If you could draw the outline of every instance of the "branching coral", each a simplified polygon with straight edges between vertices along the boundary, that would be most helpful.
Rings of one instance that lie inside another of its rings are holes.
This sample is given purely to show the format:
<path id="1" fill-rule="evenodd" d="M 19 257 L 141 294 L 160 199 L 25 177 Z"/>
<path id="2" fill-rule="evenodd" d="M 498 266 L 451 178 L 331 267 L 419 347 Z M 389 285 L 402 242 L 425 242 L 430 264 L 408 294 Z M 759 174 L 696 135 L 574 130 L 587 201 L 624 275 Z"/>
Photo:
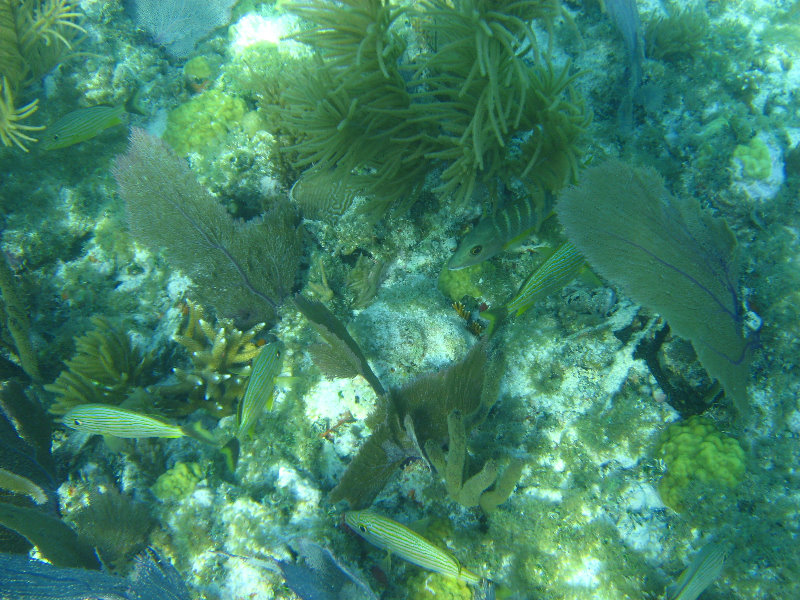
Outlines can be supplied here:
<path id="1" fill-rule="evenodd" d="M 76 354 L 66 362 L 67 370 L 62 371 L 54 383 L 43 386 L 47 390 L 58 395 L 50 410 L 53 414 L 63 414 L 77 405 L 88 403 L 120 404 L 136 393 L 141 393 L 146 385 L 153 382 L 152 373 L 152 356 L 146 355 L 132 343 L 125 329 L 104 317 L 97 316 L 92 318 L 95 329 L 76 339 Z"/>
<path id="2" fill-rule="evenodd" d="M 169 403 L 165 408 L 174 414 L 187 414 L 201 407 L 206 409 L 217 418 L 234 413 L 236 401 L 243 395 L 251 369 L 250 363 L 262 348 L 252 341 L 266 324 L 260 323 L 246 331 L 238 330 L 231 319 L 220 319 L 213 325 L 207 321 L 203 309 L 194 303 L 188 302 L 189 312 L 186 325 L 173 339 L 189 351 L 193 367 L 191 370 L 173 369 L 179 383 L 157 388 L 162 395 L 182 398 L 180 403 Z"/>
<path id="3" fill-rule="evenodd" d="M 300 155 L 296 165 L 345 180 L 356 177 L 371 200 L 366 209 L 377 218 L 391 205 L 401 210 L 410 204 L 433 166 L 442 165 L 440 191 L 462 202 L 470 198 L 478 182 L 494 185 L 494 179 L 547 177 L 538 184 L 557 190 L 574 172 L 577 160 L 575 142 L 588 120 L 588 112 L 571 90 L 568 69 L 554 69 L 538 48 L 529 23 L 536 18 L 549 28 L 561 9 L 556 0 L 526 0 L 510 3 L 493 0 L 429 0 L 408 11 L 409 18 L 434 34 L 438 47 L 409 60 L 393 25 L 406 10 L 380 0 L 350 0 L 335 4 L 313 0 L 303 4 L 289 4 L 289 9 L 313 23 L 311 28 L 294 36 L 318 50 L 318 65 L 307 69 L 288 90 L 287 119 L 305 136 L 292 148 Z M 525 137 L 533 138 L 531 144 L 518 144 Z"/>
<path id="4" fill-rule="evenodd" d="M 26 133 L 44 128 L 18 123 L 36 111 L 37 99 L 19 108 L 15 108 L 14 96 L 27 82 L 43 75 L 62 59 L 65 53 L 72 49 L 76 36 L 86 31 L 75 22 L 81 16 L 77 9 L 77 0 L 0 0 L 0 74 L 2 78 L 0 94 L 0 140 L 6 146 L 16 146 L 27 152 L 26 143 L 37 141 Z"/>
<path id="5" fill-rule="evenodd" d="M 335 172 L 337 178 L 347 180 L 353 178 L 373 200 L 368 209 L 379 217 L 392 203 L 402 200 L 413 201 L 429 167 L 423 156 L 430 148 L 423 124 L 413 123 L 414 113 L 410 112 L 412 100 L 397 64 L 404 50 L 404 43 L 390 28 L 404 10 L 382 0 L 348 0 L 335 4 L 320 0 L 312 0 L 302 4 L 288 4 L 287 9 L 311 22 L 312 28 L 294 35 L 297 40 L 311 45 L 318 53 L 318 60 L 314 67 L 303 70 L 286 92 L 286 121 L 303 134 L 299 142 L 293 149 L 298 153 L 297 167 L 312 166 L 315 173 Z"/>

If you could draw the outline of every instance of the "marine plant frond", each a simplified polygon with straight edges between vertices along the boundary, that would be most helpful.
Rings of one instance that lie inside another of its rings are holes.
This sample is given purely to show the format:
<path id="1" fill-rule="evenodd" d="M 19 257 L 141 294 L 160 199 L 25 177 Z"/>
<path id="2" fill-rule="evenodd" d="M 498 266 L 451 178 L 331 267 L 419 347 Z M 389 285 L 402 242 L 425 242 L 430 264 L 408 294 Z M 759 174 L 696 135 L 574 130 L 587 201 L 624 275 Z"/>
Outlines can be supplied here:
<path id="1" fill-rule="evenodd" d="M 142 387 L 152 381 L 151 367 L 153 360 L 151 354 L 144 354 L 132 341 L 125 329 L 104 317 L 96 316 L 91 319 L 95 329 L 75 339 L 76 351 L 73 357 L 65 362 L 67 369 L 62 371 L 54 383 L 45 385 L 45 389 L 56 394 L 58 398 L 49 410 L 55 414 L 64 414 L 76 405 L 88 403 L 101 403 L 118 404 L 125 400 L 136 388 Z"/>
<path id="2" fill-rule="evenodd" d="M 19 24 L 18 28 L 21 34 L 19 39 L 23 54 L 41 42 L 48 46 L 61 43 L 68 49 L 72 49 L 71 41 L 76 33 L 86 34 L 86 30 L 74 21 L 83 15 L 77 11 L 77 0 L 43 0 L 39 2 L 23 2 L 23 7 L 30 6 L 25 10 L 21 11 L 23 22 Z M 68 32 L 72 29 L 72 35 Z"/>
<path id="3" fill-rule="evenodd" d="M 39 141 L 37 139 L 27 134 L 28 132 L 44 130 L 44 126 L 25 125 L 20 122 L 34 113 L 38 107 L 38 98 L 17 109 L 14 104 L 14 99 L 8 79 L 4 76 L 0 84 L 0 140 L 6 146 L 16 146 L 28 153 L 26 143 Z"/>
<path id="4" fill-rule="evenodd" d="M 387 63 L 395 60 L 402 53 L 403 43 L 399 36 L 390 33 L 391 25 L 407 8 L 396 6 L 388 0 L 341 0 L 334 2 L 327 0 L 308 0 L 304 2 L 291 2 L 286 5 L 287 10 L 313 24 L 311 28 L 294 34 L 290 38 L 314 47 L 322 53 L 331 66 L 345 68 L 354 65 L 359 66 L 375 62 L 386 79 L 391 77 Z"/>
<path id="5" fill-rule="evenodd" d="M 25 61 L 20 53 L 17 29 L 16 4 L 15 0 L 0 0 L 0 73 L 9 78 L 15 85 L 23 79 L 26 69 Z"/>

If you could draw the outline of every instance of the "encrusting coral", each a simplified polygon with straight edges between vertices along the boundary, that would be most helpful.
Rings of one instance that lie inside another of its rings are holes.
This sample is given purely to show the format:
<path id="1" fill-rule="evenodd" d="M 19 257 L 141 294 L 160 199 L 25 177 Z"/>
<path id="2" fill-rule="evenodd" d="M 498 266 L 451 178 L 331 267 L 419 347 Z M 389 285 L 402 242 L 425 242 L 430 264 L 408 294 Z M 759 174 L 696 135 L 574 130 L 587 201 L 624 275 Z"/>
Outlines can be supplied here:
<path id="1" fill-rule="evenodd" d="M 251 362 L 262 348 L 253 341 L 266 324 L 260 323 L 246 331 L 238 330 L 231 319 L 218 319 L 213 325 L 207 320 L 202 307 L 187 301 L 188 313 L 186 325 L 173 339 L 189 351 L 193 369 L 187 370 L 178 368 L 172 369 L 179 382 L 157 388 L 161 395 L 178 398 L 164 407 L 174 414 L 187 414 L 202 407 L 215 417 L 222 417 L 233 413 L 238 399 L 244 394 L 251 368 Z"/>
<path id="2" fill-rule="evenodd" d="M 38 98 L 20 107 L 15 107 L 15 96 L 28 82 L 45 74 L 62 59 L 65 53 L 71 50 L 78 34 L 87 32 L 75 22 L 82 15 L 77 9 L 79 3 L 75 0 L 0 0 L 0 140 L 6 146 L 16 146 L 27 153 L 27 144 L 37 139 L 27 134 L 44 128 L 20 123 L 37 110 Z"/>
<path id="3" fill-rule="evenodd" d="M 76 353 L 65 363 L 67 367 L 52 384 L 44 385 L 45 389 L 58 395 L 49 411 L 55 414 L 63 414 L 79 404 L 94 403 L 121 404 L 136 393 L 145 393 L 143 388 L 154 381 L 152 373 L 152 356 L 144 353 L 132 343 L 125 329 L 105 317 L 97 316 L 91 319 L 95 329 L 76 339 Z"/>

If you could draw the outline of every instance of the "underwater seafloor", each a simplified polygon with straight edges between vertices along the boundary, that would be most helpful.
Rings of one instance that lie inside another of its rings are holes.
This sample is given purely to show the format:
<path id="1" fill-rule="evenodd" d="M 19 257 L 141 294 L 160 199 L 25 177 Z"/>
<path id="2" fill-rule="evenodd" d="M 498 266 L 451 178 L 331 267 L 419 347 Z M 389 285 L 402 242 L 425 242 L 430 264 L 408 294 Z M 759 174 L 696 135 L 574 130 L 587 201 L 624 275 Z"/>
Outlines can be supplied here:
<path id="1" fill-rule="evenodd" d="M 363 214 L 315 199 L 289 205 L 300 214 L 298 267 L 276 303 L 244 311 L 225 289 L 214 295 L 218 272 L 197 273 L 186 266 L 207 251 L 190 239 L 178 262 L 157 246 L 145 223 L 129 228 L 125 201 L 171 190 L 121 191 L 120 157 L 128 151 L 131 126 L 164 138 L 231 217 L 258 220 L 316 161 L 302 155 L 304 140 L 335 139 L 295 105 L 301 84 L 282 95 L 281 79 L 296 81 L 324 68 L 308 51 L 309 28 L 292 8 L 382 7 L 379 1 L 281 3 L 241 0 L 186 48 L 151 31 L 173 3 L 78 1 L 69 4 L 81 29 L 57 66 L 15 90 L 21 105 L 38 98 L 38 110 L 19 123 L 47 124 L 83 106 L 127 106 L 123 122 L 88 134 L 89 123 L 78 122 L 78 143 L 45 151 L 42 141 L 0 148 L 0 195 L 3 255 L 12 276 L 3 281 L 3 395 L 20 394 L 52 413 L 52 444 L 55 499 L 40 504 L 0 487 L 0 500 L 57 516 L 96 549 L 105 568 L 124 575 L 136 553 L 149 546 L 174 564 L 195 598 L 234 600 L 349 597 L 334 589 L 304 589 L 274 565 L 305 560 L 309 581 L 315 571 L 302 544 L 324 547 L 380 599 L 473 598 L 471 586 L 385 555 L 342 525 L 346 502 L 330 503 L 329 494 L 378 423 L 366 419 L 382 402 L 363 376 L 337 377 L 320 335 L 290 298 L 296 292 L 324 303 L 358 343 L 382 386 L 396 390 L 462 361 L 475 346 L 489 357 L 477 382 L 492 393 L 466 439 L 466 475 L 474 475 L 489 461 L 520 472 L 508 500 L 487 509 L 455 501 L 420 446 L 399 458 L 380 492 L 363 496 L 374 511 L 407 525 L 456 556 L 462 565 L 497 583 L 497 598 L 657 598 L 709 542 L 729 545 L 723 569 L 702 594 L 703 598 L 787 599 L 800 597 L 800 317 L 800 242 L 800 2 L 759 0 L 638 1 L 639 26 L 609 16 L 633 3 L 594 0 L 527 3 L 557 10 L 534 23 L 533 31 L 549 61 L 578 74 L 563 93 L 590 114 L 571 148 L 578 172 L 565 168 L 554 195 L 586 169 L 612 158 L 657 169 L 673 196 L 693 197 L 727 223 L 738 241 L 738 289 L 760 338 L 747 371 L 747 410 L 735 405 L 699 364 L 689 341 L 672 334 L 654 308 L 639 304 L 608 279 L 579 278 L 498 325 L 490 338 L 479 310 L 500 307 L 565 238 L 556 217 L 543 220 L 537 234 L 470 270 L 448 272 L 446 264 L 470 226 L 491 210 L 491 184 L 504 181 L 505 154 L 524 151 L 525 131 L 505 139 L 471 192 L 458 201 L 440 187 L 453 154 L 425 157 L 410 206 Z M 123 406 L 177 423 L 200 421 L 220 439 L 233 438 L 250 360 L 226 363 L 229 341 L 264 320 L 252 341 L 279 339 L 285 348 L 273 406 L 240 441 L 238 465 L 228 473 L 217 449 L 188 438 L 109 441 L 65 428 L 56 421 L 69 407 L 96 402 Z M 390 30 L 406 47 L 399 62 L 438 44 L 415 13 L 436 6 L 505 10 L 510 3 L 488 0 L 407 3 Z M 42 554 L 21 538 L 4 530 L 0 551 Z M 323 174 L 320 195 L 349 194 Z M 644 45 L 641 63 L 629 51 L 630 32 Z M 21 334 L 10 286 L 29 321 Z M 353 486 L 369 487 L 371 474 L 355 472 Z M 147 20 L 135 7 L 166 11 Z M 341 28 L 357 23 L 341 12 Z M 164 249 L 183 243 L 166 235 Z M 150 219 L 164 220 L 155 202 Z M 132 175 L 146 188 L 147 172 Z M 281 39 L 300 30 L 306 39 Z M 368 164 L 358 175 L 375 175 Z"/>

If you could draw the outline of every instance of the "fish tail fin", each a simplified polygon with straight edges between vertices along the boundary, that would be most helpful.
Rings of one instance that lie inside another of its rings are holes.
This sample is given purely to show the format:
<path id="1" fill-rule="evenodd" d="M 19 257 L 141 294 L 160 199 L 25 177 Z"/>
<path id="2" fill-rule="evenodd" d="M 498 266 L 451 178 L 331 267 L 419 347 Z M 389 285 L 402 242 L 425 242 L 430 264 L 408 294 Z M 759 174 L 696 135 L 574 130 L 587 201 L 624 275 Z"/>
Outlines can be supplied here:
<path id="1" fill-rule="evenodd" d="M 484 319 L 488 324 L 485 333 L 487 339 L 493 335 L 497 327 L 506 317 L 508 313 L 506 309 L 503 307 L 497 309 L 484 311 L 480 313 L 480 318 Z"/>
<path id="2" fill-rule="evenodd" d="M 240 444 L 237 437 L 233 437 L 219 450 L 223 458 L 225 466 L 229 474 L 233 474 L 238 463 L 240 448 Z"/>
<path id="3" fill-rule="evenodd" d="M 181 428 L 185 435 L 201 442 L 218 447 L 219 442 L 214 435 L 203 427 L 200 421 L 196 421 L 188 425 Z"/>

